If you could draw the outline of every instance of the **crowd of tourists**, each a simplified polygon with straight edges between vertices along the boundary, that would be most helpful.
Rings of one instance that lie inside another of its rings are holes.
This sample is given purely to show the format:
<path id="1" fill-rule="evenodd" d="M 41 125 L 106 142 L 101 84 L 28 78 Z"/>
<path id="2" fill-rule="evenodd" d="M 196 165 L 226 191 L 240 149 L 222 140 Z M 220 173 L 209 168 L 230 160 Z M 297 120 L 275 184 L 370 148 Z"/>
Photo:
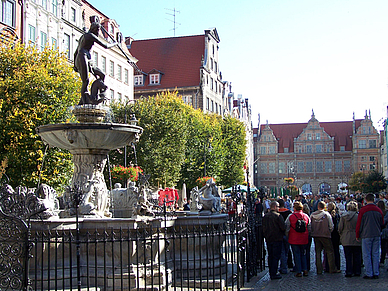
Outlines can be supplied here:
<path id="1" fill-rule="evenodd" d="M 379 279 L 379 268 L 384 266 L 387 253 L 388 239 L 388 231 L 386 227 L 388 222 L 388 200 L 384 195 L 366 194 L 340 196 L 320 195 L 297 196 L 293 201 L 287 196 L 275 199 L 269 199 L 265 198 L 261 201 L 257 200 L 255 204 L 263 210 L 262 225 L 267 248 L 269 273 L 271 279 L 280 279 L 282 274 L 287 274 L 290 270 L 297 277 L 309 276 L 311 263 L 310 252 L 313 243 L 315 250 L 315 259 L 316 271 L 318 275 L 325 273 L 342 273 L 341 267 L 340 244 L 342 247 L 346 263 L 345 277 L 361 276 L 365 279 Z"/>

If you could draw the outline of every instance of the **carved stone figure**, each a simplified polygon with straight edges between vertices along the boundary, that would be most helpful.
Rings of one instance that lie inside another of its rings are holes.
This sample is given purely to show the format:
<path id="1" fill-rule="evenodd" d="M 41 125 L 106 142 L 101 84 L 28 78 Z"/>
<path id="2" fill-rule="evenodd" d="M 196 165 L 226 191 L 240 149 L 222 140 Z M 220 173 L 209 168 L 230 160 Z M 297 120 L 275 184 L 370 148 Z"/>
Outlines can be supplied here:
<path id="1" fill-rule="evenodd" d="M 206 185 L 199 190 L 200 195 L 199 196 L 199 203 L 203 204 L 202 210 L 209 210 L 212 212 L 219 212 L 221 209 L 221 199 L 218 193 L 218 190 L 213 179 L 208 179 L 210 180 L 206 181 Z"/>

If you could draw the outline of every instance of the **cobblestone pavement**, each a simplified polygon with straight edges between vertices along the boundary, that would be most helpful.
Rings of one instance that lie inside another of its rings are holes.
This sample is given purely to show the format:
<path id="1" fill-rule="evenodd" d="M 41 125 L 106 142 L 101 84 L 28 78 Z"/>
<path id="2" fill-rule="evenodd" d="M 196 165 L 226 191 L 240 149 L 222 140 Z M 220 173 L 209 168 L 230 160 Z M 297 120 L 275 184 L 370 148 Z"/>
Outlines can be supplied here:
<path id="1" fill-rule="evenodd" d="M 289 272 L 288 274 L 282 275 L 282 279 L 276 280 L 270 280 L 267 265 L 265 271 L 250 280 L 250 282 L 246 283 L 242 290 L 288 290 L 292 291 L 307 290 L 323 290 L 328 291 L 334 290 L 343 291 L 350 290 L 354 291 L 358 290 L 369 291 L 381 290 L 388 291 L 388 274 L 387 270 L 388 266 L 388 259 L 386 259 L 385 266 L 380 268 L 380 274 L 379 279 L 363 279 L 363 274 L 364 270 L 362 267 L 362 275 L 358 277 L 345 278 L 345 260 L 342 246 L 340 246 L 341 260 L 341 267 L 342 273 L 334 274 L 324 273 L 321 275 L 316 275 L 314 246 L 312 243 L 311 250 L 311 269 L 309 275 L 306 277 L 295 277 L 295 273 Z"/>

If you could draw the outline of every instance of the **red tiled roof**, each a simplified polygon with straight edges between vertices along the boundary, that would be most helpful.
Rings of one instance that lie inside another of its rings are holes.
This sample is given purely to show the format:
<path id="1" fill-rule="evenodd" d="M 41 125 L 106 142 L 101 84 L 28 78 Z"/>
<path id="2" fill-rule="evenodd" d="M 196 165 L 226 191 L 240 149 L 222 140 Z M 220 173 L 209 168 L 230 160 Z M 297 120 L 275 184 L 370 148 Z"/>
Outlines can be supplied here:
<path id="1" fill-rule="evenodd" d="M 344 121 L 342 122 L 319 122 L 320 126 L 324 128 L 324 130 L 329 136 L 334 137 L 334 151 L 340 151 L 340 146 L 345 146 L 345 151 L 352 151 L 352 140 L 351 138 L 353 134 L 353 121 Z M 284 148 L 289 148 L 289 152 L 294 152 L 294 138 L 296 138 L 302 133 L 303 129 L 307 127 L 308 123 L 290 123 L 288 124 L 269 124 L 269 126 L 272 130 L 275 136 L 278 140 L 279 146 L 278 153 L 284 153 Z M 361 119 L 357 119 L 355 122 L 355 128 L 357 129 L 361 123 Z M 261 132 L 265 128 L 266 124 L 261 124 Z"/>
<path id="2" fill-rule="evenodd" d="M 134 40 L 131 45 L 130 52 L 138 61 L 137 65 L 143 72 L 148 73 L 152 70 L 155 69 L 163 73 L 161 80 L 160 85 L 149 85 L 149 80 L 146 80 L 144 86 L 139 87 L 135 87 L 135 90 L 154 89 L 173 89 L 182 87 L 199 86 L 200 82 L 200 70 L 205 48 L 205 35 L 197 35 L 195 36 L 174 37 L 168 38 L 141 40 Z"/>

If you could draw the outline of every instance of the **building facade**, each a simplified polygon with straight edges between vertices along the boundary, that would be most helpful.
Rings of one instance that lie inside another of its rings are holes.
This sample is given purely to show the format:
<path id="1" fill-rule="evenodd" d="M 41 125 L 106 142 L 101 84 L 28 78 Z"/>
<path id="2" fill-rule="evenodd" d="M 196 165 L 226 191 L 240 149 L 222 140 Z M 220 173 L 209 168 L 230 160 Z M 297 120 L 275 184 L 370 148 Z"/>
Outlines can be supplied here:
<path id="1" fill-rule="evenodd" d="M 22 38 L 23 29 L 22 31 L 23 24 L 22 19 L 22 1 L 8 0 L 0 0 L 0 43 L 3 43 L 9 40 L 12 41 Z"/>
<path id="2" fill-rule="evenodd" d="M 254 131 L 255 141 L 255 178 L 256 186 L 265 188 L 267 193 L 278 194 L 289 185 L 283 178 L 294 178 L 294 184 L 302 193 L 334 193 L 341 192 L 354 172 L 362 171 L 366 174 L 370 170 L 377 169 L 380 162 L 380 137 L 372 122 L 370 115 L 366 114 L 364 119 L 355 119 L 351 121 L 337 122 L 319 122 L 313 113 L 308 123 L 288 124 L 262 124 Z"/>
<path id="3" fill-rule="evenodd" d="M 74 63 L 74 53 L 77 48 L 79 39 L 90 28 L 90 16 L 96 16 L 99 20 L 101 24 L 109 34 L 100 33 L 100 38 L 106 42 L 118 42 L 118 46 L 106 50 L 97 44 L 92 47 L 91 55 L 93 63 L 103 71 L 106 75 L 105 83 L 109 87 L 107 97 L 111 100 L 126 102 L 133 100 L 133 64 L 137 61 L 130 54 L 126 47 L 118 25 L 114 19 L 111 19 L 94 7 L 85 0 L 68 0 L 60 1 L 54 0 L 50 1 L 44 0 L 26 0 L 24 6 L 23 25 L 23 42 L 27 44 L 34 45 L 42 51 L 47 45 L 57 48 L 65 53 L 70 63 Z"/>
<path id="4" fill-rule="evenodd" d="M 190 105 L 196 109 L 200 109 L 204 112 L 211 112 L 223 115 L 223 101 L 224 83 L 221 76 L 219 61 L 219 44 L 220 40 L 216 29 L 212 28 L 201 35 L 142 40 L 134 40 L 128 37 L 126 43 L 132 55 L 139 60 L 137 64 L 140 70 L 135 72 L 134 81 L 135 99 L 142 97 L 154 96 L 159 93 L 169 91 L 177 91 L 182 97 L 185 103 Z"/>

